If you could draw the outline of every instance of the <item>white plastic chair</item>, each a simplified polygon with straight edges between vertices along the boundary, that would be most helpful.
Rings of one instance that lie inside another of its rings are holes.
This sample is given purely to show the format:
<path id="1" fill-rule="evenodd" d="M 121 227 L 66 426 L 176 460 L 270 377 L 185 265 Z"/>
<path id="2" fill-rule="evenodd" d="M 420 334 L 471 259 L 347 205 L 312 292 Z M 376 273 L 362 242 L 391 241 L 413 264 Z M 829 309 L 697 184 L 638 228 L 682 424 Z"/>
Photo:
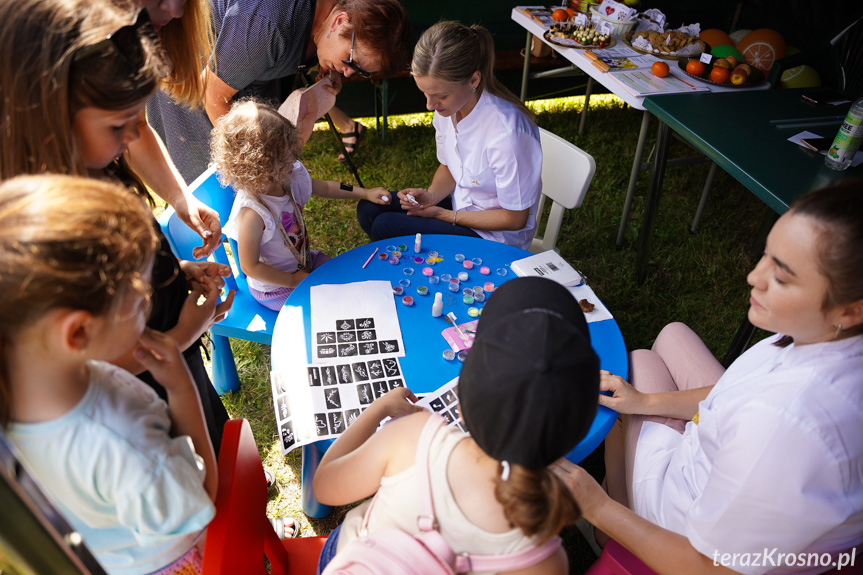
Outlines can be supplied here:
<path id="1" fill-rule="evenodd" d="M 565 209 L 572 209 L 581 205 L 596 169 L 594 158 L 570 142 L 540 127 L 540 139 L 543 153 L 542 174 L 542 192 L 536 213 L 537 232 L 540 228 L 540 222 L 546 197 L 553 200 L 543 235 L 534 237 L 528 249 L 533 253 L 541 253 L 555 248 Z"/>

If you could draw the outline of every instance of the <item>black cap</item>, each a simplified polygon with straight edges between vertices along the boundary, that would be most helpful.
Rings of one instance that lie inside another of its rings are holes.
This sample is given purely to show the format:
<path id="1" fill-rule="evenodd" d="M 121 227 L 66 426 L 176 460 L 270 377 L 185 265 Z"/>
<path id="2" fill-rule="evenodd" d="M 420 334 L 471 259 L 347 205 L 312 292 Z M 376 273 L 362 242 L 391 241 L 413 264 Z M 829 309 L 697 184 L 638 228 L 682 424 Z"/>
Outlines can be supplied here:
<path id="1" fill-rule="evenodd" d="M 568 453 L 588 432 L 597 411 L 599 387 L 599 360 L 592 348 L 586 321 L 578 303 L 568 290 L 554 281 L 536 277 L 511 279 L 495 290 L 486 303 L 477 328 L 476 338 L 461 371 L 458 392 L 464 422 L 475 441 L 492 458 L 533 468 L 543 468 Z"/>

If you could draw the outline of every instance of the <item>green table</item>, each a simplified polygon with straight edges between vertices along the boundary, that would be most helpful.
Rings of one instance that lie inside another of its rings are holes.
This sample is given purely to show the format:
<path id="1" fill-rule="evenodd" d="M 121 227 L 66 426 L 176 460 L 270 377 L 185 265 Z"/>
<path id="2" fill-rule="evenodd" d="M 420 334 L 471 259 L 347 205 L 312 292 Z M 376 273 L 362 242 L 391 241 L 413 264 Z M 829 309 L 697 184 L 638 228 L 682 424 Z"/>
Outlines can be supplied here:
<path id="1" fill-rule="evenodd" d="M 863 165 L 838 172 L 825 167 L 823 156 L 786 140 L 804 130 L 829 138 L 834 137 L 847 111 L 851 103 L 838 106 L 818 106 L 805 103 L 799 96 L 808 89 L 753 91 L 652 96 L 644 99 L 644 105 L 661 123 L 650 190 L 639 236 L 636 269 L 637 282 L 644 281 L 664 174 L 670 130 L 674 131 L 747 188 L 778 214 L 784 213 L 795 198 L 807 191 L 824 187 L 845 178 L 863 176 Z M 728 357 L 735 352 L 733 343 Z M 735 342 L 743 335 L 739 332 Z"/>

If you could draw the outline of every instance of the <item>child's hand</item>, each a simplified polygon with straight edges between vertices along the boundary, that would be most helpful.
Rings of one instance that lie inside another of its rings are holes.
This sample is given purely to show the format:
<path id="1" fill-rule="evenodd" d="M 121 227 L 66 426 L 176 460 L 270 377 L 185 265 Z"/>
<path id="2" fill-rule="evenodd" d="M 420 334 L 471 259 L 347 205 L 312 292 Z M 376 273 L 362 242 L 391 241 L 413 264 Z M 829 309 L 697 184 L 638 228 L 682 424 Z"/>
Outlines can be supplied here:
<path id="1" fill-rule="evenodd" d="M 426 196 L 428 192 L 428 189 L 412 188 L 408 188 L 400 191 L 398 194 L 401 204 L 402 209 L 409 212 L 415 210 L 423 208 L 424 200 L 427 200 Z"/>
<path id="2" fill-rule="evenodd" d="M 184 303 L 176 326 L 170 330 L 170 335 L 174 337 L 183 349 L 189 346 L 215 323 L 225 318 L 233 303 L 234 295 L 234 290 L 230 290 L 224 302 L 219 303 L 220 290 L 214 281 L 204 276 L 199 284 L 193 287 Z"/>
<path id="3" fill-rule="evenodd" d="M 418 412 L 424 411 L 425 409 L 414 404 L 419 399 L 407 388 L 401 387 L 391 390 L 375 402 L 383 412 L 383 416 L 394 418 Z"/>
<path id="4" fill-rule="evenodd" d="M 375 187 L 377 188 L 367 189 L 365 191 L 364 199 L 380 205 L 390 205 L 390 195 L 387 189 L 383 187 Z"/>
<path id="5" fill-rule="evenodd" d="M 195 261 L 181 260 L 180 265 L 181 269 L 184 273 L 192 289 L 202 289 L 201 284 L 205 277 L 213 281 L 220 291 L 224 286 L 224 277 L 228 277 L 232 272 L 230 266 L 215 262 L 205 261 Z"/>
<path id="6" fill-rule="evenodd" d="M 142 334 L 134 351 L 134 356 L 144 368 L 152 373 L 156 380 L 169 390 L 184 386 L 194 386 L 193 380 L 188 367 L 181 354 L 178 343 L 172 337 L 167 334 L 147 328 Z"/>

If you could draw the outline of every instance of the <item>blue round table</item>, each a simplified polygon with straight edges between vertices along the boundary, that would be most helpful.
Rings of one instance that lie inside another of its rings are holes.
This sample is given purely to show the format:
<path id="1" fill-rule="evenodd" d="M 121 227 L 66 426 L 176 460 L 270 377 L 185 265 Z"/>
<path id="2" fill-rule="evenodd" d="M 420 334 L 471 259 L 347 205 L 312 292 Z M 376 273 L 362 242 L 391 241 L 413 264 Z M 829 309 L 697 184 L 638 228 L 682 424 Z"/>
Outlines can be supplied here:
<path id="1" fill-rule="evenodd" d="M 316 285 L 339 284 L 371 280 L 387 280 L 395 286 L 406 277 L 411 283 L 404 293 L 413 297 L 415 302 L 413 306 L 402 305 L 400 296 L 396 296 L 396 307 L 406 355 L 399 358 L 407 386 L 416 394 L 432 392 L 458 375 L 462 363 L 444 360 L 441 352 L 449 347 L 440 333 L 450 325 L 441 317 L 432 317 L 431 310 L 435 291 L 444 293 L 444 315 L 452 310 L 461 324 L 470 320 L 461 293 L 450 293 L 444 282 L 432 286 L 421 272 L 426 263 L 415 264 L 413 256 L 427 257 L 430 250 L 437 251 L 444 260 L 433 266 L 434 273 L 456 275 L 461 271 L 468 271 L 469 279 L 461 287 L 482 285 L 490 280 L 496 286 L 516 276 L 509 266 L 510 262 L 532 255 L 526 251 L 500 243 L 462 236 L 426 235 L 422 237 L 421 253 L 414 254 L 414 235 L 375 242 L 355 248 L 336 257 L 311 273 L 293 292 L 282 308 L 302 308 L 304 341 L 297 341 L 300 331 L 295 324 L 296 313 L 280 313 L 274 327 L 271 356 L 273 370 L 280 370 L 286 360 L 278 350 L 300 345 L 307 349 L 307 362 L 312 364 L 310 288 Z M 622 335 L 615 321 L 611 319 L 588 323 L 592 346 L 600 359 L 600 368 L 625 377 L 628 372 L 627 353 Z M 328 515 L 332 508 L 316 501 L 312 488 L 312 477 L 320 459 L 333 440 L 327 440 L 303 446 L 302 495 L 304 512 L 311 517 L 319 518 Z M 577 464 L 598 446 L 610 430 L 617 416 L 613 410 L 600 406 L 595 419 L 587 435 L 566 457 Z M 387 247 L 402 245 L 409 247 L 398 265 L 393 265 L 374 256 L 364 269 L 363 265 L 377 247 L 379 253 L 387 253 Z M 482 258 L 482 266 L 490 267 L 491 275 L 481 275 L 478 265 L 469 271 L 455 261 L 455 254 L 463 254 L 467 259 Z M 416 288 L 421 285 L 429 288 L 429 295 L 418 295 Z M 415 268 L 413 275 L 404 275 L 405 267 Z M 506 271 L 506 275 L 499 275 L 497 270 Z"/>

